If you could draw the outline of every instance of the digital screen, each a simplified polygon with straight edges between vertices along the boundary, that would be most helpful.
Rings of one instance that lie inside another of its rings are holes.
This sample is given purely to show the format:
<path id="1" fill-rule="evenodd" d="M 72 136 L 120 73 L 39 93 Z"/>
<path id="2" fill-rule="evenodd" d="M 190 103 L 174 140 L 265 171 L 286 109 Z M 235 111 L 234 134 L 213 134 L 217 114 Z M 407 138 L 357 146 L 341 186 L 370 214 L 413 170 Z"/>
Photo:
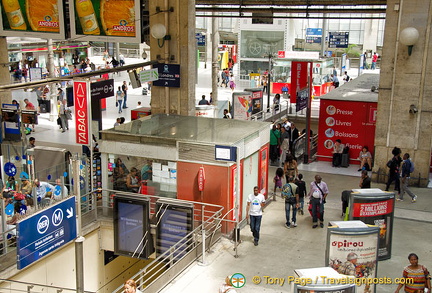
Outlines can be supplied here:
<path id="1" fill-rule="evenodd" d="M 122 197 L 116 196 L 115 198 L 114 213 L 114 229 L 115 253 L 129 256 L 137 258 L 148 258 L 151 250 L 151 240 L 149 226 L 149 203 L 147 199 L 143 198 Z"/>
<path id="2" fill-rule="evenodd" d="M 190 242 L 190 238 L 182 239 L 192 231 L 192 224 L 193 206 L 186 207 L 169 204 L 158 203 L 158 219 L 157 252 L 159 255 L 164 253 L 172 247 L 175 246 L 174 259 L 179 259 L 190 250 L 189 246 Z"/>

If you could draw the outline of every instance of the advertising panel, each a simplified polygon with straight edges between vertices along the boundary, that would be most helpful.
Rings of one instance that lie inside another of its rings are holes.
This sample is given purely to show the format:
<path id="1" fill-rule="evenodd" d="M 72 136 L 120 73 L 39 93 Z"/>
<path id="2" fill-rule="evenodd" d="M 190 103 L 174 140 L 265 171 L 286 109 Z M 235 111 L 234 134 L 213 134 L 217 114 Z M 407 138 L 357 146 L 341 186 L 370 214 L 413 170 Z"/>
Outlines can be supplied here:
<path id="1" fill-rule="evenodd" d="M 158 222 L 157 229 L 157 240 L 156 249 L 158 256 L 169 250 L 173 247 L 175 251 L 174 254 L 174 260 L 178 260 L 182 257 L 191 249 L 190 244 L 191 238 L 185 238 L 193 229 L 193 204 L 189 204 L 166 200 L 158 200 L 156 209 L 157 211 Z M 167 254 L 165 261 L 171 261 Z"/>
<path id="2" fill-rule="evenodd" d="M 140 23 L 141 13 L 139 7 L 141 2 L 137 0 L 73 0 L 69 6 L 70 10 L 71 30 L 71 37 L 86 41 L 122 42 L 141 43 L 141 27 Z"/>
<path id="3" fill-rule="evenodd" d="M 89 121 L 88 100 L 88 91 L 89 91 L 87 82 L 75 81 L 73 87 L 74 100 L 75 110 L 75 114 L 76 120 L 75 118 L 76 134 L 76 143 L 80 144 L 84 144 L 89 145 L 89 135 L 90 131 L 89 126 Z"/>
<path id="4" fill-rule="evenodd" d="M 10 140 L 17 141 L 21 139 L 20 124 L 20 118 L 18 112 L 18 105 L 12 104 L 2 104 L 2 108 L 1 110 L 2 114 L 2 118 L 4 129 L 5 138 L 6 140 Z"/>
<path id="5" fill-rule="evenodd" d="M 232 106 L 233 104 L 233 119 L 244 120 L 250 120 L 252 113 L 253 106 L 252 101 L 252 93 L 250 92 L 234 92 L 232 96 L 233 101 Z"/>
<path id="6" fill-rule="evenodd" d="M 311 62 L 307 62 L 293 61 L 292 64 L 291 82 L 290 101 L 292 103 L 296 103 L 297 99 L 298 92 L 308 87 L 308 76 L 311 76 L 311 74 L 308 70 L 308 64 Z"/>
<path id="7" fill-rule="evenodd" d="M 346 275 L 354 276 L 358 285 L 357 292 L 366 293 L 375 293 L 375 286 L 367 283 L 365 279 L 371 280 L 377 276 L 377 258 L 378 246 L 377 242 L 379 229 L 376 227 L 366 227 L 364 228 L 329 228 L 327 238 L 326 264 L 341 274 Z"/>
<path id="8" fill-rule="evenodd" d="M 17 246 L 17 265 L 18 269 L 22 269 L 52 252 L 60 248 L 77 237 L 76 218 L 75 197 L 71 197 L 55 205 L 17 223 L 17 233 L 18 237 Z"/>
<path id="9" fill-rule="evenodd" d="M 357 159 L 360 152 L 364 146 L 369 146 L 369 151 L 373 152 L 374 141 L 375 137 L 375 130 L 377 107 L 377 103 L 373 102 L 368 102 L 346 101 L 321 99 L 319 127 L 318 132 L 319 137 L 318 146 L 318 156 L 328 157 L 328 161 L 332 156 L 333 146 L 336 139 L 340 139 L 344 145 L 350 148 L 349 154 L 351 159 Z"/>
<path id="10" fill-rule="evenodd" d="M 152 251 L 152 243 L 150 235 L 149 217 L 150 203 L 148 199 L 143 197 L 134 198 L 126 196 L 122 196 L 116 195 L 114 198 L 114 249 L 115 253 L 132 257 L 147 259 Z"/>
<path id="11" fill-rule="evenodd" d="M 263 109 L 263 89 L 261 88 L 251 88 L 249 89 L 244 89 L 245 92 L 251 92 L 252 94 L 252 114 L 255 114 L 262 111 Z"/>
<path id="12" fill-rule="evenodd" d="M 356 285 L 350 282 L 356 279 L 351 276 L 346 276 L 338 273 L 330 267 L 318 267 L 320 268 L 296 269 L 295 272 L 298 278 L 293 280 L 292 284 L 293 289 L 292 291 L 296 293 L 314 293 L 318 292 L 325 293 L 356 293 Z"/>
<path id="13" fill-rule="evenodd" d="M 383 260 L 391 258 L 392 232 L 393 228 L 394 206 L 395 197 L 393 193 L 386 193 L 385 195 L 371 194 L 352 193 L 350 199 L 350 211 L 349 220 L 359 220 L 371 225 L 375 225 L 379 228 L 378 255 L 378 260 Z"/>
<path id="14" fill-rule="evenodd" d="M 259 163 L 258 182 L 258 186 L 261 194 L 262 193 L 267 199 L 268 193 L 268 164 L 269 148 L 267 144 L 266 146 L 262 147 L 259 152 Z"/>
<path id="15" fill-rule="evenodd" d="M 2 0 L 0 3 L 1 10 L 0 25 L 0 35 L 5 36 L 34 37 L 63 40 L 65 39 L 65 27 L 63 15 L 64 15 L 63 1 L 57 0 L 46 0 L 42 1 L 38 0 Z"/>

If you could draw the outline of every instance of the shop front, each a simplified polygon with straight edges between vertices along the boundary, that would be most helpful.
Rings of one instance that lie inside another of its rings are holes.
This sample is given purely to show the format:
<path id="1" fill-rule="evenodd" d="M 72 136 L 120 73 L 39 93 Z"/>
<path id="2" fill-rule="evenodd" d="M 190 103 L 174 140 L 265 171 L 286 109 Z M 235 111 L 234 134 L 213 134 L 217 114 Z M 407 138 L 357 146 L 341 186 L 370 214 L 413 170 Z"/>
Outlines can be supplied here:
<path id="1" fill-rule="evenodd" d="M 254 186 L 258 186 L 264 195 L 268 197 L 268 161 L 269 123 L 244 121 L 239 120 L 170 115 L 161 114 L 144 117 L 102 132 L 100 144 L 102 167 L 102 187 L 141 194 L 146 194 L 222 205 L 227 219 L 233 221 L 230 225 L 226 224 L 222 229 L 226 234 L 234 228 L 234 222 L 244 220 L 247 196 L 252 192 Z"/>
<path id="2" fill-rule="evenodd" d="M 374 152 L 375 126 L 376 122 L 378 93 L 370 91 L 372 86 L 378 86 L 379 80 L 379 75 L 375 74 L 364 74 L 359 77 L 321 97 L 320 106 L 318 137 L 318 147 L 317 156 L 318 160 L 327 161 L 331 161 L 332 157 L 333 147 L 336 140 L 340 139 L 342 144 L 349 147 L 349 158 L 352 164 L 358 162 L 359 153 L 366 146 L 373 156 Z"/>

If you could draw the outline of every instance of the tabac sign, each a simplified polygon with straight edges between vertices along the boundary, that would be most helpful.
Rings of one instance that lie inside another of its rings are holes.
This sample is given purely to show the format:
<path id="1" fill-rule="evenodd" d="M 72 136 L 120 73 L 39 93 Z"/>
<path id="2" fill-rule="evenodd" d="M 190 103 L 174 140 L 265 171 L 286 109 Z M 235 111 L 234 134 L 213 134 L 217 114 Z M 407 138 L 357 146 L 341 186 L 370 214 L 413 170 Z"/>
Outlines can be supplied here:
<path id="1" fill-rule="evenodd" d="M 74 100 L 75 111 L 76 141 L 77 144 L 85 144 L 85 145 L 89 144 L 89 116 L 87 96 L 88 96 L 88 83 L 83 81 L 75 81 L 73 86 Z"/>

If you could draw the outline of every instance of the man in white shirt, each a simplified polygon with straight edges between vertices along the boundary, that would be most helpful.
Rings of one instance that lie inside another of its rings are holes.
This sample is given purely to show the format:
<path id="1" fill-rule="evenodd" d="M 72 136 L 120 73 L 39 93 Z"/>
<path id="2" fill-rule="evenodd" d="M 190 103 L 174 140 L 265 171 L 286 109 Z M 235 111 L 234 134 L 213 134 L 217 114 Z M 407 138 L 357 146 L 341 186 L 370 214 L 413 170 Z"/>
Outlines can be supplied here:
<path id="1" fill-rule="evenodd" d="M 51 197 L 53 190 L 54 192 L 54 186 L 46 182 L 41 182 L 37 179 L 34 180 L 34 185 L 36 188 L 36 192 L 37 200 L 39 201 L 46 197 L 48 192 L 51 192 Z"/>
<path id="2" fill-rule="evenodd" d="M 327 184 L 323 181 L 320 175 L 315 175 L 315 181 L 311 182 L 310 186 L 310 190 L 308 196 L 311 202 L 312 206 L 312 210 L 313 224 L 312 228 L 318 228 L 318 220 L 319 218 L 321 228 L 324 228 L 324 205 L 326 202 L 326 198 L 329 192 Z"/>
<path id="3" fill-rule="evenodd" d="M 265 203 L 265 197 L 259 191 L 258 186 L 254 186 L 254 193 L 249 195 L 247 201 L 247 213 L 250 218 L 250 226 L 254 239 L 254 245 L 256 246 L 258 245 L 260 228 L 262 218 L 262 214 Z"/>

